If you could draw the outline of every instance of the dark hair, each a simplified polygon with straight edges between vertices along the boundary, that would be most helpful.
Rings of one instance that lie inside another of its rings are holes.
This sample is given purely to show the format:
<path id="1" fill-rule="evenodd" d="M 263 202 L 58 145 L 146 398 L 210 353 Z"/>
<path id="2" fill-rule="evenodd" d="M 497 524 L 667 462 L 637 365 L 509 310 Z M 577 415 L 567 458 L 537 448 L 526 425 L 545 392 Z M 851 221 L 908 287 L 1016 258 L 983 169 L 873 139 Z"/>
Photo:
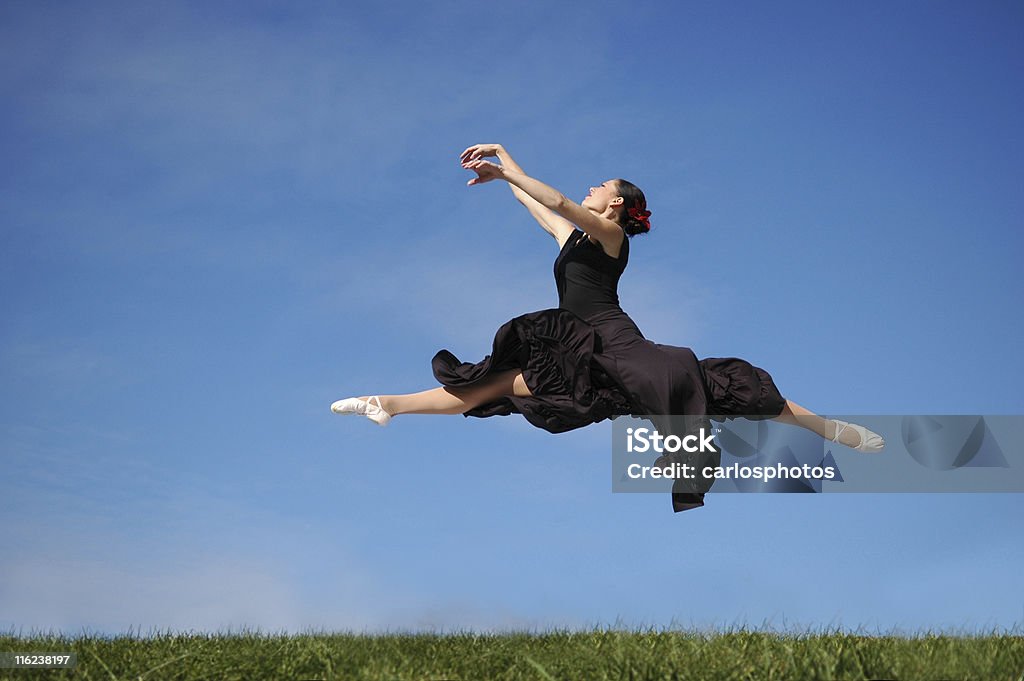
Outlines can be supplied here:
<path id="1" fill-rule="evenodd" d="M 649 222 L 643 221 L 630 215 L 630 210 L 635 208 L 640 211 L 646 211 L 647 207 L 645 195 L 637 186 L 623 179 L 616 179 L 619 194 L 623 199 L 622 209 L 619 215 L 619 222 L 628 236 L 647 233 L 650 229 Z"/>

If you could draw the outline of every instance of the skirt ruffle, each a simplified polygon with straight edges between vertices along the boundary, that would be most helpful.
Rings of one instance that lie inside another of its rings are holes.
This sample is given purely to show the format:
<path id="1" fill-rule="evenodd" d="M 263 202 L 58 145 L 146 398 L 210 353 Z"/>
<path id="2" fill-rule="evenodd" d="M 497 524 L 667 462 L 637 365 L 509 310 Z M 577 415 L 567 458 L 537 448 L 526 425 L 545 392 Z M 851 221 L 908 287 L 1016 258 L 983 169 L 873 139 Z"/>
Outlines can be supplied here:
<path id="1" fill-rule="evenodd" d="M 478 363 L 462 362 L 448 350 L 440 350 L 432 360 L 433 374 L 441 385 L 452 388 L 468 388 L 479 384 L 495 374 L 512 369 L 520 369 L 532 397 L 507 396 L 466 411 L 463 416 L 484 417 L 520 413 L 533 425 L 552 433 L 561 433 L 601 421 L 612 416 L 631 413 L 631 404 L 626 394 L 607 373 L 597 359 L 601 352 L 601 339 L 595 328 L 567 310 L 548 309 L 519 316 L 502 325 L 496 332 L 491 353 Z"/>
<path id="2" fill-rule="evenodd" d="M 786 402 L 768 372 L 739 358 L 707 358 L 699 362 L 703 376 L 707 398 L 707 415 L 731 418 L 740 417 L 755 420 L 769 419 L 778 416 L 784 409 Z"/>

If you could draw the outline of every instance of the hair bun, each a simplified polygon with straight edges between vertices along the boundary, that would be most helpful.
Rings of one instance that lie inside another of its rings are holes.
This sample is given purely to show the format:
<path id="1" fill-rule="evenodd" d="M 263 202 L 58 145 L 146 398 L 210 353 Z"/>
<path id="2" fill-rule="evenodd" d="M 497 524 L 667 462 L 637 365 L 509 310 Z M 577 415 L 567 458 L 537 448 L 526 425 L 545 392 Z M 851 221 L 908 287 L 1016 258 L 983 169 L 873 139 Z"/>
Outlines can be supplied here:
<path id="1" fill-rule="evenodd" d="M 638 234 L 644 234 L 650 231 L 651 228 L 649 222 L 639 220 L 635 218 L 628 218 L 623 227 L 628 236 L 634 236 Z"/>
<path id="2" fill-rule="evenodd" d="M 651 228 L 649 220 L 651 212 L 643 208 L 635 206 L 628 209 L 628 218 L 625 228 L 628 235 L 640 234 L 649 232 Z"/>

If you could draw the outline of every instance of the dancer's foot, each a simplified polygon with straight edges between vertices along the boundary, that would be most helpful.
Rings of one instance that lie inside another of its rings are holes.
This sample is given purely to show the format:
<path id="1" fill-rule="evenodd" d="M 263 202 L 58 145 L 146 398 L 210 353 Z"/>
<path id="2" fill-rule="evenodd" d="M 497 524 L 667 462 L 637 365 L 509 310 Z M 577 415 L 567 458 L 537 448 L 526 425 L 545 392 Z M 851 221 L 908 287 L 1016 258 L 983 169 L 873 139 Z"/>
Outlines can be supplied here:
<path id="1" fill-rule="evenodd" d="M 870 453 L 876 453 L 884 449 L 885 441 L 881 436 L 862 426 L 835 419 L 830 419 L 835 426 L 835 433 L 831 441 L 850 447 L 859 451 Z"/>
<path id="2" fill-rule="evenodd" d="M 347 398 L 335 402 L 330 406 L 333 412 L 339 414 L 354 414 L 363 415 L 381 426 L 386 426 L 392 417 L 382 408 L 379 396 L 369 396 L 371 397 Z"/>

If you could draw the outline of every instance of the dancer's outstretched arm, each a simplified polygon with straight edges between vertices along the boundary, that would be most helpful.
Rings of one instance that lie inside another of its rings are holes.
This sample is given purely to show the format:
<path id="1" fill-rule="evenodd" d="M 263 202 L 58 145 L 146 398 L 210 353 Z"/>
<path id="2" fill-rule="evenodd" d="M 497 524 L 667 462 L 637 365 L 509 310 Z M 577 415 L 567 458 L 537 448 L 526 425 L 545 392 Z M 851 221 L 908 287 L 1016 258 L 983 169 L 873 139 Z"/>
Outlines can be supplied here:
<path id="1" fill-rule="evenodd" d="M 574 230 L 573 224 L 544 206 L 514 184 L 509 183 L 509 187 L 517 200 L 524 205 L 545 231 L 553 236 L 561 248 Z M 499 144 L 477 144 L 466 149 L 461 156 L 461 160 L 464 164 L 469 161 L 496 156 L 504 167 L 519 173 L 525 173 L 503 146 Z"/>
<path id="2" fill-rule="evenodd" d="M 608 217 L 600 215 L 572 201 L 556 189 L 523 173 L 481 159 L 477 160 L 464 162 L 463 167 L 476 172 L 478 176 L 467 183 L 471 186 L 497 179 L 502 179 L 518 187 L 540 204 L 577 226 L 600 242 L 606 250 L 618 248 L 622 241 L 622 231 L 620 226 Z M 621 204 L 621 197 L 617 201 Z"/>

